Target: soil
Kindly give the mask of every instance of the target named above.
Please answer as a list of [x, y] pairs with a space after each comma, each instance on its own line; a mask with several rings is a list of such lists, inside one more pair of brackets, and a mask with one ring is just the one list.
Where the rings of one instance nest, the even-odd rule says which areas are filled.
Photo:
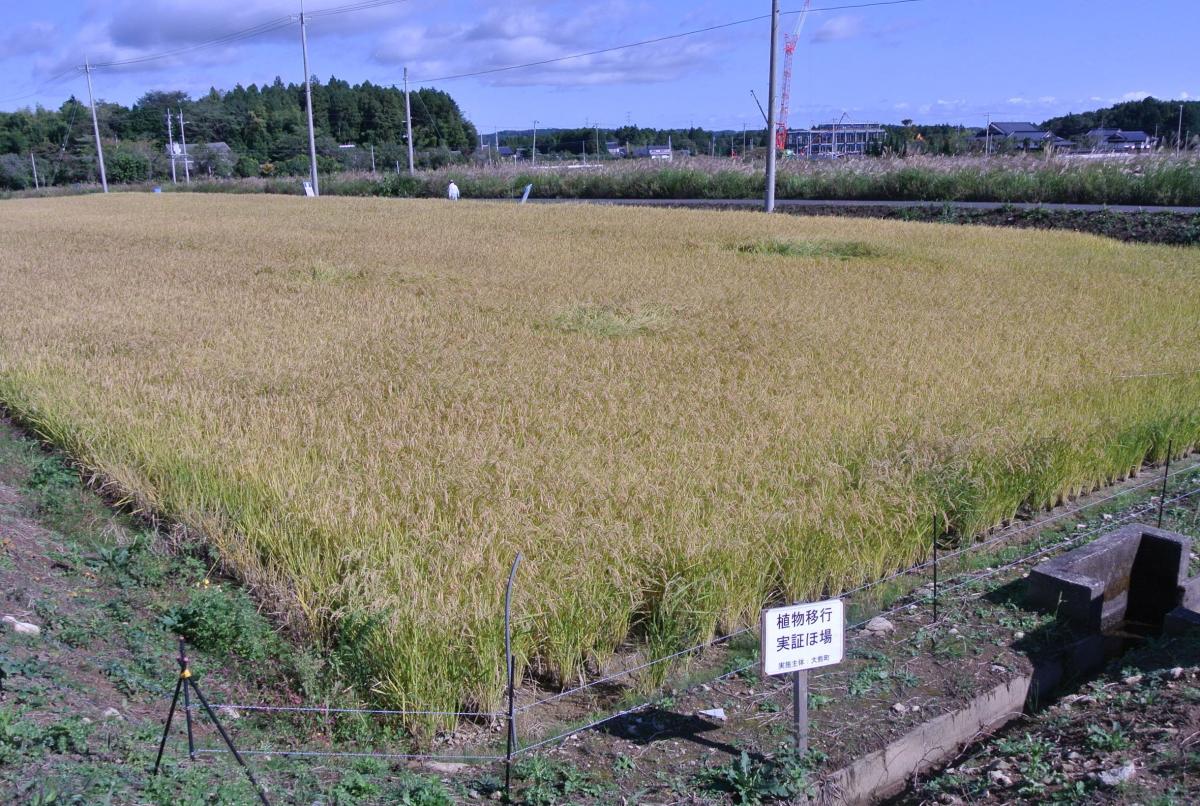
[[1009, 208], [987, 209], [966, 209], [936, 204], [924, 206], [888, 207], [828, 207], [778, 208], [783, 212], [800, 215], [827, 215], [908, 220], [912, 221], [1076, 231], [1099, 235], [1129, 242], [1170, 244], [1183, 246], [1200, 244], [1200, 214], [1169, 212], [1108, 212]]

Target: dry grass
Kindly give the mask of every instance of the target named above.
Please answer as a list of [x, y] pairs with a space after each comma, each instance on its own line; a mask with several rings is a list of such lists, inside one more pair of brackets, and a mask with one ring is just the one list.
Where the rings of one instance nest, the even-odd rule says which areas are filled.
[[[389, 625], [371, 636], [379, 697], [397, 706], [495, 705], [501, 692], [503, 579], [515, 551], [525, 551], [517, 598], [522, 662], [568, 682], [634, 632], [660, 652], [752, 621], [766, 600], [836, 591], [924, 556], [935, 514], [964, 535], [1118, 476], [1200, 438], [1200, 375], [1118, 380], [1124, 374], [1200, 368], [1200, 252], [1127, 245], [1086, 236], [737, 213], [375, 200], [121, 195], [0, 204], [0, 401], [142, 502], [204, 532], [226, 562], [296, 624], [329, 641], [345, 614], [377, 614]], [[754, 243], [820, 245], [816, 248], [739, 250]]]

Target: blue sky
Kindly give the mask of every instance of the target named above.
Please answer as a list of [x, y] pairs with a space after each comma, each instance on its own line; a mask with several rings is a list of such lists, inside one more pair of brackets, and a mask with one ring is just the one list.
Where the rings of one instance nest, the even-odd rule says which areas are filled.
[[[817, 11], [865, 0], [814, 0], [795, 55], [790, 123], [800, 125], [840, 118], [863, 121], [983, 124], [989, 112], [994, 120], [1034, 120], [1146, 96], [1196, 99], [1200, 94], [1194, 51], [1200, 16], [1194, 0], [925, 0], [897, 5]], [[310, 68], [319, 77], [398, 84], [405, 64], [416, 81], [558, 57], [768, 14], [770, 0], [603, 0], [521, 0], [409, 0], [353, 12], [314, 16], [309, 27]], [[762, 125], [750, 89], [766, 99], [768, 22], [763, 20], [682, 38], [544, 66], [425, 84], [449, 91], [480, 129], [599, 125], [739, 127]], [[83, 76], [69, 71], [86, 56], [93, 62], [123, 60], [178, 50], [298, 12], [299, 0], [43, 0], [6, 4], [0, 40], [0, 110], [38, 104], [56, 107], [71, 93], [87, 98]], [[181, 89], [198, 96], [209, 88], [303, 78], [297, 25], [286, 25], [259, 36], [93, 73], [98, 98], [130, 104], [148, 90]], [[310, 13], [346, 4], [355, 0], [307, 0]], [[804, 0], [783, 0], [783, 11], [798, 10]], [[798, 16], [783, 16], [782, 31], [792, 31]]]

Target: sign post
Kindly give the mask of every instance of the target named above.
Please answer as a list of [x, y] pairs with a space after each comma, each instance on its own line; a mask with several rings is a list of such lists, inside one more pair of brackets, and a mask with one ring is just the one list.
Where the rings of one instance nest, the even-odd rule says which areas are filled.
[[792, 676], [795, 749], [801, 755], [808, 752], [808, 670], [839, 663], [844, 659], [844, 636], [845, 630], [844, 607], [841, 600], [834, 599], [767, 609], [762, 612], [760, 630], [760, 649], [763, 676], [788, 674]]

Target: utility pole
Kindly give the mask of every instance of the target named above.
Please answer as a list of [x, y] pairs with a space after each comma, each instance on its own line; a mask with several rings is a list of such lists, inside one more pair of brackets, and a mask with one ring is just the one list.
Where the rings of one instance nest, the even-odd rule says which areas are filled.
[[36, 162], [32, 148], [30, 152], [33, 182], [35, 186], [35, 190], [39, 189], [39, 185]]
[[90, 65], [85, 57], [85, 64], [84, 68], [86, 73], [89, 92], [89, 101], [91, 106], [91, 110], [97, 154], [99, 173], [104, 194], [109, 193], [108, 189], [103, 152], [98, 125], [98, 121], [95, 104], [93, 90]]
[[181, 142], [185, 172], [185, 182], [190, 185], [190, 172], [189, 157], [186, 142], [186, 135], [184, 129], [185, 123], [182, 108], [180, 106], [179, 115], [179, 121], [181, 132]]
[[1183, 120], [1184, 104], [1180, 104], [1179, 111], [1179, 120], [1177, 132], [1177, 152], [1182, 151], [1182, 126]]
[[987, 113], [987, 125], [985, 137], [985, 155], [990, 155], [990, 136], [991, 118], [991, 114]]
[[403, 73], [404, 81], [407, 139], [407, 149], [409, 172], [410, 175], [415, 175], [413, 143], [410, 95], [408, 81], [408, 72], [406, 66]]
[[595, 129], [595, 143], [597, 162], [601, 159], [600, 147], [599, 142], [598, 125]]
[[746, 153], [746, 149], [747, 133], [746, 124], [743, 118], [743, 149], [742, 156], [744, 160]]
[[318, 174], [315, 144], [315, 135], [313, 121], [311, 83], [309, 68], [306, 32], [306, 22], [303, 7], [303, 0], [300, 2], [300, 29], [305, 77], [305, 85], [310, 164], [310, 180], [314, 196], [319, 196]]
[[770, 35], [770, 50], [769, 67], [770, 71], [768, 91], [768, 118], [767, 123], [768, 147], [766, 167], [766, 185], [764, 211], [770, 213], [774, 211], [775, 205], [776, 151], [774, 136], [776, 125], [776, 64], [778, 45], [778, 27], [780, 15], [780, 0], [772, 0]]
[[373, 176], [376, 174], [375, 155], [374, 149], [374, 145], [372, 142], [370, 145], [371, 167], [371, 172]]
[[536, 146], [536, 138], [538, 121], [535, 119], [533, 123], [532, 152], [531, 158], [532, 162], [532, 165], [536, 165], [536, 157], [537, 153]]
[[166, 120], [168, 127], [168, 131], [169, 145], [168, 150], [170, 159], [172, 183], [177, 185], [177, 178], [175, 154], [173, 135], [173, 123], [171, 113], [168, 107], [166, 114]]

